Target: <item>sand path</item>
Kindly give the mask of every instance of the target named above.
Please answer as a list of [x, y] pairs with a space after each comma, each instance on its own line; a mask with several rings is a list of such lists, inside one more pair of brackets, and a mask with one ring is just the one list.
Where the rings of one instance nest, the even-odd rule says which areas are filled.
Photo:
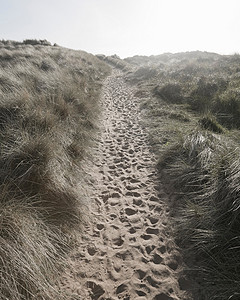
[[163, 300], [180, 299], [188, 299], [179, 287], [178, 274], [181, 267], [181, 257], [172, 238], [168, 218], [168, 209], [166, 203], [166, 196], [162, 190], [157, 178], [154, 155], [150, 152], [145, 133], [140, 124], [140, 112], [138, 99], [134, 97], [134, 89], [125, 83], [120, 72], [115, 70], [112, 75], [105, 80], [102, 93], [103, 118], [102, 123], [102, 134], [97, 152], [96, 163], [92, 170], [95, 180], [95, 189], [90, 210], [90, 219], [84, 228], [79, 247], [72, 253], [69, 264], [69, 269], [63, 281], [65, 287], [77, 296], [70, 299], [90, 299], [109, 300], [122, 299], [126, 300], [149, 299]]

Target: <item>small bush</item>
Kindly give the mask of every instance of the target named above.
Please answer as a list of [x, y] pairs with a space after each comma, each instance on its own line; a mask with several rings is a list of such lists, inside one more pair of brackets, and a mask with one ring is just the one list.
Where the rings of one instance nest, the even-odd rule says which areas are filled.
[[198, 82], [196, 88], [194, 88], [191, 92], [189, 100], [192, 109], [201, 112], [206, 112], [210, 110], [213, 104], [213, 101], [214, 97], [218, 90], [218, 88], [217, 84], [213, 83], [207, 82], [205, 78], [201, 78]]
[[38, 45], [51, 46], [51, 43], [46, 40], [41, 40], [31, 39], [27, 39], [23, 41], [23, 44], [28, 45], [34, 45], [32, 46]]
[[200, 97], [211, 99], [214, 95], [217, 92], [218, 88], [217, 84], [207, 82], [205, 79], [206, 78], [202, 78], [198, 81], [196, 89], [193, 90], [191, 94], [191, 96], [195, 96]]
[[215, 103], [214, 110], [215, 111], [220, 115], [220, 120], [229, 127], [232, 128], [239, 128], [240, 126], [240, 90], [237, 86], [237, 88], [230, 87], [230, 88], [225, 91], [225, 92], [221, 94]]
[[178, 84], [173, 83], [169, 83], [161, 87], [157, 86], [154, 90], [154, 94], [160, 97], [164, 100], [168, 102], [175, 103], [182, 103], [183, 101], [182, 93], [182, 89], [180, 85]]
[[141, 67], [136, 70], [135, 71], [128, 74], [126, 78], [128, 78], [126, 79], [132, 83], [136, 83], [140, 81], [146, 81], [154, 78], [157, 74], [157, 70], [154, 68], [146, 66], [147, 67]]
[[126, 61], [122, 60], [116, 55], [109, 56], [101, 55], [97, 55], [97, 57], [101, 60], [103, 60], [109, 64], [115, 67], [124, 71], [128, 71], [130, 67], [128, 63]]

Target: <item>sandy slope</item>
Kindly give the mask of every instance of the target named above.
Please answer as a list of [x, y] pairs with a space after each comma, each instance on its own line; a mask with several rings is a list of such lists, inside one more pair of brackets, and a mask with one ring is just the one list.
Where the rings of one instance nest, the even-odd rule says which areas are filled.
[[138, 104], [138, 99], [134, 98], [134, 90], [125, 84], [119, 71], [115, 71], [106, 80], [103, 87], [102, 104], [104, 109], [102, 127], [102, 134], [96, 159], [96, 164], [92, 170], [96, 182], [90, 210], [89, 222], [85, 226], [79, 247], [72, 253], [69, 263], [69, 270], [62, 280], [63, 288], [78, 296], [70, 299], [135, 299], [157, 299], [161, 300], [180, 299], [189, 299], [179, 287], [178, 276], [181, 266], [181, 257], [172, 238], [168, 218], [167, 198], [157, 180], [157, 176], [154, 168], [155, 160], [146, 142], [146, 136], [140, 125], [140, 114]]

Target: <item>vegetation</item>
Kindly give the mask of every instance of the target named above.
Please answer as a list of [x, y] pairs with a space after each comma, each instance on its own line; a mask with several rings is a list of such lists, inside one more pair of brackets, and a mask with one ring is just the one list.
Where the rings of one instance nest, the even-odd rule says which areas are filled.
[[1, 192], [0, 205], [1, 222], [0, 239], [1, 270], [0, 277], [0, 296], [1, 300], [54, 299], [61, 299], [64, 295], [59, 295], [53, 286], [60, 268], [64, 266], [64, 255], [68, 249], [70, 241], [70, 237], [84, 215], [85, 196], [87, 185], [84, 181], [84, 165], [97, 127], [96, 120], [98, 113], [98, 98], [102, 79], [109, 73], [109, 68], [97, 58], [82, 51], [75, 51], [55, 46], [46, 41], [26, 40], [22, 43], [2, 40], [0, 44], [0, 160], [1, 171], [0, 176], [0, 188]]
[[214, 116], [210, 114], [208, 114], [199, 119], [199, 123], [203, 129], [205, 129], [209, 130], [213, 132], [219, 133], [223, 133], [224, 131], [224, 127], [219, 124]]
[[102, 54], [100, 54], [96, 56], [101, 60], [106, 62], [110, 65], [124, 71], [128, 71], [131, 66], [125, 61], [120, 59], [120, 57], [115, 54], [116, 55], [106, 56]]
[[[186, 54], [161, 55], [156, 57], [150, 57], [147, 62], [148, 68], [151, 67], [157, 75], [152, 80], [153, 90], [153, 94], [170, 103], [183, 103], [188, 106], [194, 111], [205, 114], [210, 113], [214, 115], [220, 124], [228, 128], [239, 128], [240, 112], [239, 106], [240, 100], [239, 92], [240, 78], [240, 55], [226, 56], [221, 56], [216, 54], [196, 52], [191, 52]], [[132, 77], [137, 77], [136, 74], [146, 64], [146, 60], [133, 74]], [[136, 65], [136, 58], [127, 59], [128, 64], [133, 61]]]
[[187, 136], [175, 146], [170, 148], [166, 154], [161, 159], [158, 165], [159, 171], [164, 173], [171, 182], [177, 192], [177, 196], [175, 200], [175, 214], [177, 225], [176, 237], [179, 244], [185, 251], [185, 259], [192, 271], [190, 273], [199, 283], [203, 290], [195, 291], [197, 299], [239, 299], [239, 273], [240, 267], [239, 252], [240, 246], [239, 231], [239, 148], [233, 142], [226, 140], [223, 141], [220, 137], [208, 132], [197, 131]]
[[187, 267], [185, 272], [199, 283], [200, 289], [193, 291], [198, 299], [236, 300], [240, 298], [240, 239], [239, 228], [240, 220], [239, 189], [240, 169], [239, 151], [240, 123], [240, 55], [222, 56], [214, 53], [194, 52], [145, 57], [137, 56], [123, 60], [115, 55], [107, 57], [103, 55], [94, 56], [84, 52], [65, 49], [44, 40], [26, 40], [22, 43], [2, 40], [0, 44], [0, 188], [1, 192], [0, 203], [1, 224], [0, 237], [1, 272], [0, 277], [0, 298], [4, 300], [43, 300], [64, 299], [64, 295], [60, 295], [55, 287], [56, 274], [64, 268], [65, 256], [75, 229], [85, 215], [86, 192], [88, 185], [85, 181], [84, 165], [88, 159], [89, 148], [93, 142], [97, 127], [98, 99], [102, 80], [110, 71], [105, 62], [125, 71], [125, 79], [136, 86], [136, 96], [141, 99], [141, 105], [145, 120], [143, 125], [148, 133], [153, 150], [159, 158], [158, 168], [160, 180], [166, 180], [166, 189], [172, 201], [172, 215], [176, 230], [176, 240], [183, 250]]
[[[149, 138], [153, 148], [159, 159], [158, 167], [160, 179], [166, 183], [166, 189], [172, 201], [171, 208], [173, 222], [176, 226], [176, 240], [183, 250], [187, 267], [185, 271], [189, 276], [197, 281], [200, 288], [193, 291], [196, 299], [240, 299], [240, 261], [239, 257], [240, 241], [239, 226], [240, 220], [239, 189], [240, 172], [239, 165], [239, 113], [240, 55], [224, 56], [199, 51], [187, 53], [169, 54], [147, 57], [133, 57], [125, 60], [133, 66], [133, 70], [126, 75], [126, 79], [137, 84], [139, 90], [137, 94], [141, 98], [143, 111], [145, 118], [144, 126], [149, 133]], [[137, 75], [138, 70], [147, 67], [155, 70], [155, 76], [140, 81]]]

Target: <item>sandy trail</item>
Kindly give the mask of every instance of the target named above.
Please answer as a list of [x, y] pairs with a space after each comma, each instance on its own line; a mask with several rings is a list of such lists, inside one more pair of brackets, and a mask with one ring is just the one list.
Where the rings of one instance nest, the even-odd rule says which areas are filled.
[[92, 169], [95, 180], [95, 189], [91, 206], [89, 223], [85, 225], [79, 247], [72, 253], [69, 264], [69, 269], [63, 280], [64, 288], [77, 296], [70, 299], [97, 299], [101, 300], [130, 299], [154, 299], [159, 300], [188, 299], [179, 287], [178, 274], [181, 267], [181, 257], [173, 240], [169, 226], [166, 196], [162, 190], [157, 178], [154, 155], [150, 152], [146, 139], [146, 135], [140, 125], [140, 116], [139, 101], [134, 96], [134, 90], [125, 83], [119, 71], [113, 71], [113, 74], [106, 79], [103, 86], [102, 99], [103, 110], [102, 131], [96, 158], [96, 164]]

